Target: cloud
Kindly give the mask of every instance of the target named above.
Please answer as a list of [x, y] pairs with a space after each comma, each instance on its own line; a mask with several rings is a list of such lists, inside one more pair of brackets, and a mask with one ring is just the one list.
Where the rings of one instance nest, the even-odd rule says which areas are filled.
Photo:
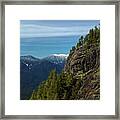
[[20, 35], [22, 38], [31, 37], [46, 37], [61, 36], [69, 36], [78, 35], [82, 35], [86, 34], [91, 27], [94, 27], [92, 26], [68, 26], [63, 27], [57, 26], [47, 26], [43, 25], [45, 26], [40, 25], [30, 24], [21, 24], [20, 29]]

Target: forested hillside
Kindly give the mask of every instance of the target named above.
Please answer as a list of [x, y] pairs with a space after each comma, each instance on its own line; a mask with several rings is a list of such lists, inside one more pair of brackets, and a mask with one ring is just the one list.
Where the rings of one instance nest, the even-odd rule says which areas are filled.
[[20, 80], [21, 78], [20, 83], [20, 99], [23, 100], [30, 99], [32, 92], [39, 84], [41, 84], [42, 81], [48, 78], [49, 74], [52, 69], [55, 69], [58, 74], [61, 73], [61, 72], [64, 67], [64, 63], [65, 65], [66, 58], [59, 56], [51, 56], [41, 59], [36, 58], [32, 56], [28, 55], [29, 56], [21, 56], [20, 61]]
[[30, 99], [33, 100], [79, 100], [99, 100], [100, 98], [100, 28], [98, 27], [93, 28], [95, 29], [90, 29], [89, 33], [84, 37], [82, 35], [75, 47], [74, 45], [70, 51], [70, 52], [65, 65], [63, 71], [58, 75], [55, 70], [52, 70], [47, 80], [46, 80], [35, 89], [32, 94]]

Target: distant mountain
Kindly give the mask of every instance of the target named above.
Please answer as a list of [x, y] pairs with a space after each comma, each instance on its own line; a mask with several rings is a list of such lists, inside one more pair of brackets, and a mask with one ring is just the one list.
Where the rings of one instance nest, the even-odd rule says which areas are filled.
[[51, 55], [47, 57], [44, 58], [44, 60], [47, 60], [53, 63], [58, 64], [63, 64], [66, 60], [68, 56], [68, 54], [55, 54]]
[[28, 56], [21, 56], [20, 59], [20, 98], [24, 100], [25, 99], [29, 99], [30, 96], [33, 90], [34, 89], [44, 80], [46, 80], [51, 70], [55, 69], [59, 75], [60, 72], [61, 74], [61, 72], [64, 67], [64, 66], [66, 59], [66, 55], [62, 56], [64, 55], [52, 55], [42, 59], [36, 58], [30, 55], [26, 55]]
[[33, 61], [37, 61], [41, 60], [30, 55], [26, 55], [28, 56], [22, 56], [21, 55], [20, 60], [27, 61], [25, 60]]

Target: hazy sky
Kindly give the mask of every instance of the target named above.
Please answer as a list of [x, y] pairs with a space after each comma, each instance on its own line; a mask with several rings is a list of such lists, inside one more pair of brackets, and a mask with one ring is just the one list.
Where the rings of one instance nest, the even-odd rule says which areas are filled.
[[21, 38], [36, 37], [46, 37], [63, 36], [68, 36], [83, 35], [87, 33], [89, 29], [94, 27], [96, 24], [98, 27], [99, 23], [99, 20], [21, 20], [20, 23], [20, 36]]

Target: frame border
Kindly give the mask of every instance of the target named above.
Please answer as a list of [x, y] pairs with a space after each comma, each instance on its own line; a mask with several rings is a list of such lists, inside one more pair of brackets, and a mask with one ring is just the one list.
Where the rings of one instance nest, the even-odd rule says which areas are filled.
[[[120, 5], [120, 1], [118, 0], [100, 0], [96, 1], [94, 0], [90, 1], [86, 0], [66, 0], [62, 1], [58, 0], [46, 0], [44, 1], [2, 1], [1, 4], [1, 25], [1, 39], [0, 43], [1, 47], [0, 56], [0, 72], [1, 70], [0, 77], [0, 87], [1, 85], [0, 94], [0, 119], [117, 119], [119, 120], [120, 116], [119, 115], [119, 78], [119, 41], [119, 28], [120, 24], [119, 23]], [[5, 5], [115, 5], [115, 115], [5, 115]]]

